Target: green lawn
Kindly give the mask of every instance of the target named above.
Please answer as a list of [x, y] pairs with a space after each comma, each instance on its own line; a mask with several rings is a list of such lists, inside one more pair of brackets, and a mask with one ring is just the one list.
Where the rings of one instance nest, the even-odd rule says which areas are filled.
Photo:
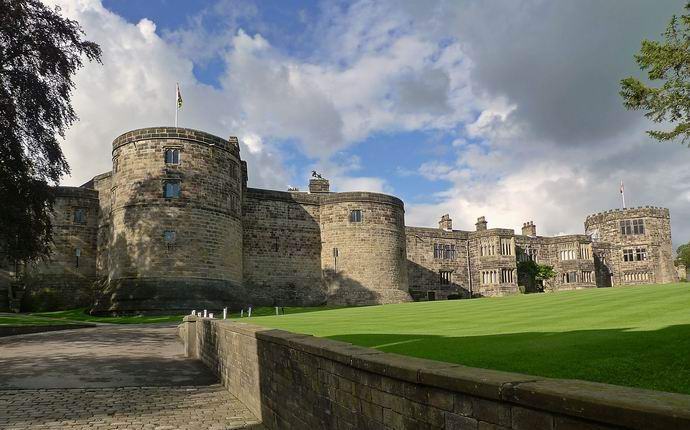
[[404, 304], [341, 309], [295, 315], [253, 317], [247, 322], [344, 341], [385, 351], [467, 365], [550, 377], [579, 379], [690, 394], [690, 283], [668, 285], [598, 289], [470, 300], [409, 303]]

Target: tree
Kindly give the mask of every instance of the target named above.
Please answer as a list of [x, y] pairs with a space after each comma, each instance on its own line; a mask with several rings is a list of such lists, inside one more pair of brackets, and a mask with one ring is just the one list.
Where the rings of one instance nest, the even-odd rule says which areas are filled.
[[53, 11], [38, 0], [0, 0], [0, 252], [5, 254], [10, 261], [29, 261], [48, 255], [52, 240], [50, 214], [54, 201], [50, 185], [57, 185], [61, 177], [69, 172], [69, 167], [60, 147], [58, 137], [64, 138], [65, 131], [77, 118], [70, 101], [71, 92], [74, 87], [72, 76], [83, 65], [82, 59], [101, 62], [101, 48], [93, 42], [83, 40], [84, 34], [78, 23], [60, 16], [58, 7]]
[[666, 30], [663, 34], [664, 42], [646, 40], [642, 41], [640, 52], [633, 57], [642, 70], [646, 70], [649, 82], [659, 81], [664, 82], [658, 87], [649, 86], [636, 78], [628, 77], [622, 80], [620, 93], [624, 100], [624, 106], [631, 110], [646, 110], [645, 116], [657, 123], [669, 121], [676, 126], [670, 131], [653, 130], [646, 132], [653, 138], [660, 141], [667, 141], [680, 138], [682, 143], [687, 143], [690, 138], [690, 1], [685, 6], [686, 14], [672, 17]]
[[539, 264], [532, 260], [528, 260], [524, 261], [520, 261], [517, 266], [519, 278], [527, 280], [528, 286], [531, 288], [539, 284], [543, 290], [544, 284], [543, 283], [556, 276], [552, 266]]
[[690, 268], [690, 243], [681, 245], [677, 248], [677, 257], [676, 261], [681, 265], [687, 268]]

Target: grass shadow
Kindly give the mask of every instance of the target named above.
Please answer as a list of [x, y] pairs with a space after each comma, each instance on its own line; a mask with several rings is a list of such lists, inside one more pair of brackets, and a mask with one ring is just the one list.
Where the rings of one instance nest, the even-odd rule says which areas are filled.
[[328, 336], [328, 338], [374, 348], [382, 351], [477, 367], [508, 371], [555, 378], [577, 379], [656, 390], [690, 394], [690, 325], [673, 325], [656, 330], [638, 331], [624, 328], [618, 329], [584, 330], [557, 332], [531, 332], [461, 337], [415, 334], [349, 334]]

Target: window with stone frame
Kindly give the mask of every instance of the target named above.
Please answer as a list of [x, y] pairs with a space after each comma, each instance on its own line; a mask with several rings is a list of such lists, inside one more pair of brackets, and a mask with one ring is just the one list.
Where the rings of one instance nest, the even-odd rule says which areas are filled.
[[562, 274], [562, 279], [563, 283], [576, 283], [577, 281], [577, 272], [573, 271], [571, 271]]
[[620, 231], [622, 235], [642, 235], [645, 233], [644, 220], [642, 219], [635, 219], [631, 220], [620, 220]]
[[448, 285], [451, 283], [452, 279], [452, 271], [446, 271], [443, 270], [439, 271], [440, 280], [440, 284], [443, 285]]
[[455, 246], [451, 244], [446, 244], [444, 250], [443, 258], [447, 260], [454, 260], [455, 258]]
[[434, 246], [434, 259], [441, 259], [443, 255], [443, 245], [438, 243], [435, 243]]
[[361, 223], [363, 220], [363, 215], [362, 210], [357, 209], [357, 210], [350, 210], [349, 221], [352, 223]]
[[180, 198], [180, 180], [168, 180], [164, 181], [163, 188], [163, 198]]
[[85, 224], [86, 222], [86, 209], [84, 208], [75, 208], [74, 210], [73, 219], [74, 223], [81, 224]]
[[647, 259], [647, 253], [646, 248], [635, 248], [635, 261], [646, 261]]
[[180, 150], [176, 148], [169, 148], [165, 150], [165, 163], [168, 164], [172, 164], [176, 165], [180, 163]]
[[623, 249], [623, 261], [627, 262], [631, 262], [634, 261], [634, 250], [631, 248], [627, 248], [629, 249]]

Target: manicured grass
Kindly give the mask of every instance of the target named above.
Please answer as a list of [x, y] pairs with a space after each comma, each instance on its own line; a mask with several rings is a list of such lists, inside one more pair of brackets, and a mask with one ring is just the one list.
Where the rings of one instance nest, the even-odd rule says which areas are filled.
[[[296, 314], [309, 313], [327, 310], [339, 309], [341, 307], [332, 307], [323, 306], [319, 307], [289, 307], [279, 308], [279, 312], [284, 313], [284, 315]], [[266, 316], [275, 316], [276, 312], [275, 307], [258, 307], [252, 309], [252, 318]], [[235, 319], [240, 319], [241, 312], [237, 310], [233, 310], [228, 312], [228, 318]], [[222, 313], [218, 314], [214, 314], [214, 318], [222, 318]], [[247, 308], [244, 311], [244, 317], [247, 318]], [[254, 320], [247, 320], [244, 322], [250, 322]]]
[[427, 302], [331, 310], [323, 312], [252, 318], [246, 322], [344, 341], [385, 351], [478, 367], [496, 369], [549, 377], [578, 379], [690, 394], [690, 283], [598, 289], [470, 300]]

